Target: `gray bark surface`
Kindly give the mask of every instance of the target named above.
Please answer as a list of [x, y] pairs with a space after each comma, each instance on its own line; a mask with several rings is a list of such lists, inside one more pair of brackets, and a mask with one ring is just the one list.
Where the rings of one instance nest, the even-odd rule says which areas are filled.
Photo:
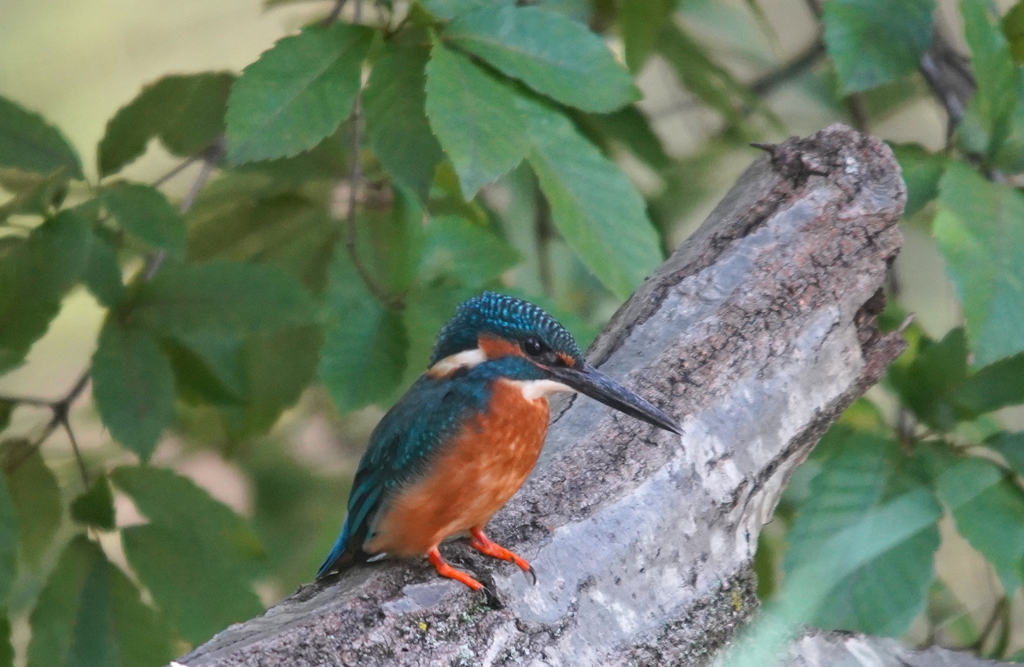
[[493, 608], [462, 585], [438, 578], [424, 561], [384, 562], [353, 568], [327, 584], [309, 584], [261, 616], [227, 629], [178, 662], [194, 667], [213, 665], [525, 665], [544, 666], [702, 664], [733, 635], [757, 604], [750, 567], [761, 527], [768, 521], [791, 474], [838, 415], [879, 378], [904, 345], [898, 334], [882, 335], [875, 326], [886, 268], [901, 247], [897, 224], [906, 196], [897, 162], [883, 142], [836, 124], [807, 139], [789, 139], [756, 160], [704, 223], [623, 306], [588, 352], [589, 361], [679, 419], [685, 431], [681, 438], [615, 412], [582, 396], [555, 407], [544, 455], [530, 480], [489, 525], [490, 537], [533, 562], [540, 582], [533, 587], [513, 565], [480, 557], [460, 540], [441, 547], [453, 564], [475, 573], [496, 592], [504, 606]]
[[806, 636], [793, 643], [790, 650], [789, 667], [991, 667], [1010, 664], [984, 660], [967, 653], [957, 652], [933, 646], [923, 650], [910, 649], [894, 639], [873, 637], [852, 633], [819, 633]]

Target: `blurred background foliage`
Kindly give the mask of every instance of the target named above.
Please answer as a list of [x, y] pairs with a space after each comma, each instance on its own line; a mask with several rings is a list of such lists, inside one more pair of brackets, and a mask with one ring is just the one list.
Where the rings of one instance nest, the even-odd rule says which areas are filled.
[[0, 665], [158, 665], [274, 603], [311, 578], [341, 525], [351, 472], [375, 420], [424, 368], [435, 334], [458, 302], [486, 287], [524, 296], [552, 311], [586, 346], [630, 292], [695, 228], [757, 152], [748, 143], [813, 132], [838, 120], [890, 140], [907, 180], [906, 245], [890, 276], [884, 327], [903, 327], [911, 345], [882, 384], [851, 408], [795, 476], [758, 549], [761, 597], [781, 602], [851, 534], [862, 537], [816, 589], [792, 620], [1019, 658], [1024, 641], [1024, 490], [1024, 419], [1024, 200], [1019, 190], [1024, 154], [1024, 3], [977, 0], [544, 0], [520, 7], [499, 0], [329, 1], [43, 2], [8, 0], [0, 11], [0, 579]]

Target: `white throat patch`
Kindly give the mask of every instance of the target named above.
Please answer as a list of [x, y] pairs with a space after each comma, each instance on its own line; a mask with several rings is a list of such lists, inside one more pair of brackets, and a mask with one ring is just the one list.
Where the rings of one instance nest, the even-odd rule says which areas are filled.
[[573, 392], [577, 391], [562, 383], [552, 380], [543, 379], [537, 380], [518, 381], [506, 380], [520, 388], [524, 399], [531, 401], [541, 398], [545, 398], [554, 393], [565, 392]]
[[461, 368], [471, 368], [488, 360], [484, 351], [478, 348], [475, 348], [470, 350], [466, 350], [441, 359], [428, 369], [427, 373], [430, 377], [439, 378], [446, 377]]

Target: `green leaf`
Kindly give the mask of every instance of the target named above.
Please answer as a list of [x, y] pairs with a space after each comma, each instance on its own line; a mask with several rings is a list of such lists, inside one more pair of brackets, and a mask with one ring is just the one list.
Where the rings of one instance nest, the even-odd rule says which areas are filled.
[[425, 69], [430, 53], [425, 32], [417, 30], [400, 32], [397, 38], [386, 42], [383, 51], [376, 59], [364, 96], [364, 104], [367, 138], [371, 149], [397, 183], [411, 189], [423, 202], [427, 200], [437, 164], [444, 158], [441, 146], [431, 131], [426, 115], [426, 76]]
[[311, 298], [293, 277], [274, 267], [217, 260], [202, 264], [167, 265], [149, 282], [141, 286], [134, 302], [132, 313], [138, 322], [159, 336], [184, 336], [203, 331], [245, 334], [268, 331], [311, 323], [314, 314]]
[[241, 397], [241, 404], [222, 406], [219, 411], [226, 417], [226, 427], [231, 436], [238, 440], [249, 438], [265, 433], [275, 424], [283, 411], [294, 405], [315, 376], [325, 336], [318, 326], [306, 326], [253, 336], [245, 341], [240, 350], [241, 371], [244, 375], [245, 390]]
[[833, 60], [845, 93], [859, 92], [893, 81], [916, 70], [920, 58], [931, 44], [936, 4], [934, 0], [904, 0], [900, 2], [885, 0], [834, 0], [824, 4], [822, 20], [824, 25], [826, 47]]
[[157, 603], [185, 639], [197, 645], [231, 623], [248, 619], [262, 611], [262, 606], [247, 582], [262, 551], [257, 538], [240, 517], [188, 480], [169, 470], [140, 466], [124, 466], [114, 470], [111, 477], [115, 485], [131, 497], [140, 511], [150, 520], [149, 524], [122, 529], [122, 540], [127, 558]]
[[82, 280], [91, 292], [101, 304], [109, 308], [117, 308], [125, 301], [127, 294], [122, 278], [122, 274], [117, 255], [117, 246], [114, 234], [105, 228], [95, 228], [91, 242], [89, 258], [82, 275]]
[[88, 219], [74, 210], [64, 210], [34, 229], [26, 240], [12, 245], [5, 254], [0, 250], [0, 323], [0, 372], [6, 371], [22, 361], [30, 346], [47, 331], [49, 323], [59, 310], [62, 297], [79, 278], [86, 265], [89, 254], [91, 229]]
[[919, 420], [940, 431], [952, 430], [960, 417], [950, 395], [964, 380], [967, 370], [967, 347], [963, 328], [954, 328], [937, 344], [924, 337], [919, 342], [916, 355], [908, 366], [896, 365], [891, 367], [888, 379], [906, 406], [912, 410]]
[[654, 169], [660, 171], [669, 167], [674, 160], [667, 154], [660, 138], [654, 131], [648, 118], [633, 104], [611, 114], [578, 114], [573, 118], [588, 138], [600, 145], [615, 144], [631, 152], [635, 157]]
[[449, 20], [463, 14], [485, 8], [495, 8], [512, 4], [512, 0], [420, 0], [420, 4], [432, 14], [439, 18]]
[[962, 162], [950, 162], [940, 184], [939, 210], [934, 222], [933, 231], [946, 262], [947, 271], [962, 302], [968, 336], [977, 364], [988, 364], [1000, 358], [1024, 351], [1024, 249], [1024, 195], [1007, 185], [989, 182]]
[[460, 217], [454, 216], [444, 216], [432, 219], [426, 230], [426, 238], [418, 272], [418, 280], [424, 284], [430, 284], [448, 277], [462, 284], [472, 291], [478, 291], [519, 262], [519, 253], [489, 230], [479, 227]]
[[6, 399], [0, 399], [0, 433], [9, 426], [12, 412], [18, 405], [17, 401]]
[[180, 157], [192, 156], [218, 139], [225, 131], [224, 118], [228, 96], [234, 77], [230, 72], [205, 72], [188, 75], [168, 75], [148, 85], [130, 102], [119, 110], [108, 122], [104, 136], [98, 146], [98, 164], [101, 177], [114, 173], [143, 154], [150, 140], [157, 136], [168, 151]]
[[948, 160], [947, 155], [930, 153], [919, 144], [891, 144], [893, 151], [901, 167], [903, 178], [907, 187], [907, 201], [903, 214], [904, 218], [909, 218], [937, 197], [939, 193], [939, 183], [945, 171]]
[[114, 438], [146, 460], [150, 456], [162, 433], [174, 420], [175, 385], [170, 363], [153, 336], [139, 327], [122, 324], [116, 317], [108, 317], [100, 333], [97, 349], [93, 357], [91, 371], [94, 399], [101, 419]]
[[617, 62], [602, 38], [589, 30], [583, 25], [555, 12], [534, 7], [505, 6], [474, 11], [455, 18], [442, 32], [442, 39], [479, 57], [506, 75], [520, 80], [533, 89], [562, 103], [592, 112], [610, 112], [639, 99], [640, 95], [627, 71]]
[[47, 175], [62, 169], [66, 177], [79, 179], [83, 178], [80, 160], [75, 150], [57, 128], [49, 124], [39, 115], [27, 110], [8, 99], [0, 96], [0, 166], [11, 167], [22, 170]]
[[340, 249], [332, 266], [326, 304], [332, 315], [326, 334], [320, 365], [320, 375], [340, 412], [345, 413], [389, 398], [397, 387], [406, 365], [407, 336], [400, 313], [382, 305], [368, 289], [346, 253]]
[[987, 439], [985, 444], [1000, 453], [1006, 460], [1009, 466], [1020, 476], [1024, 477], [1024, 432], [1004, 432], [998, 433]]
[[327, 268], [341, 228], [327, 209], [325, 196], [319, 201], [289, 189], [279, 192], [272, 186], [249, 192], [249, 184], [262, 186], [268, 179], [252, 175], [232, 175], [231, 181], [243, 181], [236, 190], [232, 184], [224, 184], [222, 191], [200, 201], [191, 211], [189, 217], [188, 254], [193, 261], [202, 262], [216, 259], [267, 264], [280, 268], [299, 280], [310, 291], [321, 293], [326, 285]]
[[32, 638], [28, 651], [28, 667], [77, 667], [81, 665], [118, 665], [124, 667], [156, 667], [170, 661], [175, 655], [174, 639], [170, 629], [160, 616], [140, 601], [139, 592], [127, 577], [108, 561], [98, 545], [79, 534], [68, 544], [40, 594], [31, 616]]
[[37, 449], [15, 466], [6, 466], [4, 472], [8, 493], [17, 513], [20, 530], [19, 539], [21, 552], [29, 563], [37, 566], [60, 524], [62, 515], [62, 504], [60, 490], [56, 479]]
[[1005, 15], [1001, 22], [1002, 31], [1010, 45], [1011, 50], [1014, 60], [1017, 65], [1024, 63], [1024, 2], [1018, 1]]
[[1005, 407], [1024, 403], [1024, 354], [1018, 354], [1011, 357], [1002, 359], [981, 369], [967, 378], [955, 391], [952, 398], [957, 407], [972, 417], [995, 411]]
[[968, 151], [982, 154], [990, 158], [996, 155], [1011, 131], [1011, 119], [1018, 104], [1017, 97], [1018, 76], [1006, 39], [989, 15], [988, 3], [984, 0], [962, 0], [961, 5], [965, 36], [971, 51], [971, 67], [978, 85], [957, 132], [963, 147]]
[[550, 204], [554, 225], [584, 263], [609, 290], [621, 299], [627, 298], [660, 263], [662, 258], [658, 237], [646, 213], [644, 201], [623, 172], [580, 135], [569, 119], [541, 103], [519, 97], [519, 106], [526, 114], [529, 124], [530, 152], [527, 160], [537, 175], [541, 189]]
[[0, 187], [15, 196], [0, 206], [0, 222], [15, 214], [31, 214], [47, 216], [62, 203], [68, 191], [68, 175], [61, 169], [48, 175], [43, 175], [11, 168], [0, 167]]
[[136, 183], [118, 182], [103, 192], [102, 201], [109, 212], [121, 225], [128, 232], [154, 248], [166, 250], [172, 257], [183, 257], [185, 248], [185, 226], [183, 217], [159, 190], [150, 186]]
[[14, 667], [14, 649], [11, 640], [11, 630], [10, 623], [6, 609], [0, 609], [0, 667]]
[[625, 59], [630, 71], [635, 74], [639, 72], [654, 48], [664, 24], [672, 14], [675, 3], [670, 0], [619, 0], [618, 5], [619, 28], [625, 51]]
[[528, 151], [525, 120], [515, 104], [515, 97], [510, 86], [485, 71], [461, 54], [449, 49], [439, 42], [435, 42], [426, 69], [426, 111], [431, 127], [458, 174], [465, 200], [472, 199], [481, 186], [492, 182], [518, 164]]
[[101, 475], [93, 481], [89, 488], [75, 499], [71, 504], [70, 508], [72, 517], [77, 523], [105, 530], [113, 530], [115, 526], [115, 514], [111, 489], [105, 475]]
[[940, 499], [947, 505], [956, 522], [958, 532], [994, 566], [1007, 596], [1013, 596], [1020, 584], [1018, 568], [1024, 553], [1024, 492], [997, 467], [989, 461], [974, 457], [962, 458], [938, 475], [936, 488]]
[[[886, 507], [901, 504], [901, 522], [918, 522], [928, 527], [911, 532], [908, 537], [870, 558], [848, 573], [839, 572], [841, 577], [813, 619], [799, 619], [823, 628], [842, 629], [899, 637], [923, 608], [928, 587], [934, 577], [933, 559], [940, 540], [936, 521], [942, 514], [937, 502], [922, 486], [921, 474], [912, 468], [914, 461], [905, 457], [894, 440], [875, 434], [853, 431], [838, 454], [824, 462], [822, 469], [811, 481], [809, 496], [801, 503], [789, 535], [784, 567], [788, 577], [816, 560], [827, 561], [841, 555], [829, 552], [833, 540], [841, 534], [862, 534], [865, 542], [870, 542], [870, 535], [891, 530], [881, 521]], [[841, 558], [852, 559], [852, 553]]]
[[306, 28], [302, 33], [279, 40], [254, 63], [248, 66], [232, 87], [226, 116], [228, 160], [234, 164], [290, 156], [312, 148], [329, 135], [350, 115], [355, 97], [361, 86], [361, 65], [367, 54], [374, 32], [369, 29], [338, 22], [326, 27], [316, 26]]
[[17, 509], [12, 500], [5, 480], [0, 477], [0, 604], [5, 603], [14, 581], [16, 577], [20, 530]]

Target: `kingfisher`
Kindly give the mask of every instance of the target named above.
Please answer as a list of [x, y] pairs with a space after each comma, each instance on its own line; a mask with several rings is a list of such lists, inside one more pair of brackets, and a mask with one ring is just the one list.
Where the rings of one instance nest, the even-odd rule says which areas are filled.
[[440, 576], [457, 580], [477, 592], [485, 587], [477, 580], [447, 563], [438, 546], [451, 536], [469, 533], [469, 545], [485, 555], [514, 563], [536, 584], [536, 576], [529, 562], [490, 540], [483, 531], [489, 520], [523, 484], [538, 460], [548, 427], [549, 413], [548, 398], [552, 393], [578, 391], [624, 413], [679, 435], [682, 428], [671, 417], [587, 364], [578, 345], [565, 328], [541, 308], [519, 298], [486, 292], [461, 304], [438, 336], [428, 368], [377, 424], [356, 471], [340, 536], [319, 570], [317, 580], [356, 564], [383, 557], [426, 557]]

